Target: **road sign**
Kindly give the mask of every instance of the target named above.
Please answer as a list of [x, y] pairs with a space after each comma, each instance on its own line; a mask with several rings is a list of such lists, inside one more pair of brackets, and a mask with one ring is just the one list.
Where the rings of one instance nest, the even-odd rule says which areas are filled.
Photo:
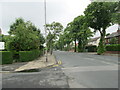
[[0, 50], [4, 50], [5, 48], [5, 43], [4, 42], [0, 42]]

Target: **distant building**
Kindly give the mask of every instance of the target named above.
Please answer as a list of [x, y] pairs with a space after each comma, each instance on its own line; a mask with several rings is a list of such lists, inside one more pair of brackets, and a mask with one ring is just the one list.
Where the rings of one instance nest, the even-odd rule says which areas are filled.
[[98, 46], [100, 41], [100, 37], [95, 37], [97, 38], [93, 38], [89, 40], [88, 45], [93, 45]]
[[117, 32], [115, 32], [107, 36], [106, 37], [106, 44], [113, 44], [111, 43], [115, 44], [113, 43], [118, 44], [120, 44], [120, 29], [118, 29]]

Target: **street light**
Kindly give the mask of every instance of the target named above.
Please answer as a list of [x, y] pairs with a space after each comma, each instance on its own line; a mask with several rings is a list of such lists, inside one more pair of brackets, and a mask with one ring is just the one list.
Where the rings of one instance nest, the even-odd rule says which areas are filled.
[[44, 8], [45, 20], [44, 31], [45, 29], [45, 34], [46, 40], [45, 38], [46, 45], [46, 49], [45, 54], [46, 58], [46, 62], [48, 62], [47, 51], [47, 36], [46, 23], [46, 0], [44, 0]]

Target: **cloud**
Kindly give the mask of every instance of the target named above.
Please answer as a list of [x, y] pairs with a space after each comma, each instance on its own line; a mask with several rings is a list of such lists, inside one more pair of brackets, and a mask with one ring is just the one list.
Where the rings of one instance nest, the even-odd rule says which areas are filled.
[[[43, 28], [44, 22], [44, 0], [1, 0], [0, 7], [0, 11], [2, 14], [2, 16], [0, 16], [2, 23], [0, 23], [0, 25], [4, 31], [2, 32], [5, 34], [7, 34], [8, 31], [10, 26], [15, 20], [16, 18], [21, 17], [25, 19], [27, 21], [29, 20], [34, 23], [37, 27], [41, 29], [42, 33], [46, 33], [44, 31], [44, 26]], [[47, 10], [47, 23], [52, 23], [54, 21], [62, 23], [63, 26], [66, 27], [66, 25], [70, 22], [76, 17], [83, 14], [84, 11], [87, 6], [87, 5], [91, 3], [90, 0], [46, 0]], [[109, 30], [109, 31], [113, 32], [110, 30]]]

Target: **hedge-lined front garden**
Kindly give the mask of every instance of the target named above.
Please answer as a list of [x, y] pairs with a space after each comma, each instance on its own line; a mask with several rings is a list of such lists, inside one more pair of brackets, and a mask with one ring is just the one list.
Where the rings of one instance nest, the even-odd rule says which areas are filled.
[[[0, 54], [2, 58], [1, 59], [3, 59], [0, 61], [0, 64], [12, 64], [14, 59], [15, 60], [15, 62], [27, 62], [27, 61], [31, 61], [39, 57], [38, 57], [43, 55], [43, 51], [42, 50], [40, 51], [40, 50], [33, 50], [33, 51], [20, 51], [15, 53], [15, 52], [11, 52], [11, 51], [0, 51]], [[16, 56], [16, 55], [18, 55]], [[17, 57], [17, 58], [16, 58]], [[17, 60], [16, 59], [17, 59]]]
[[19, 61], [21, 62], [25, 62], [33, 60], [39, 57], [42, 53], [42, 52], [38, 50], [34, 50], [32, 51], [20, 51], [19, 54]]
[[87, 51], [90, 52], [96, 52], [97, 50], [97, 46], [93, 45], [89, 46], [86, 46]]
[[0, 51], [0, 55], [2, 55], [2, 62], [1, 60], [0, 64], [12, 64], [13, 62], [13, 56], [12, 52], [8, 51]]
[[111, 45], [106, 45], [106, 51], [120, 51], [120, 44], [113, 44]]

